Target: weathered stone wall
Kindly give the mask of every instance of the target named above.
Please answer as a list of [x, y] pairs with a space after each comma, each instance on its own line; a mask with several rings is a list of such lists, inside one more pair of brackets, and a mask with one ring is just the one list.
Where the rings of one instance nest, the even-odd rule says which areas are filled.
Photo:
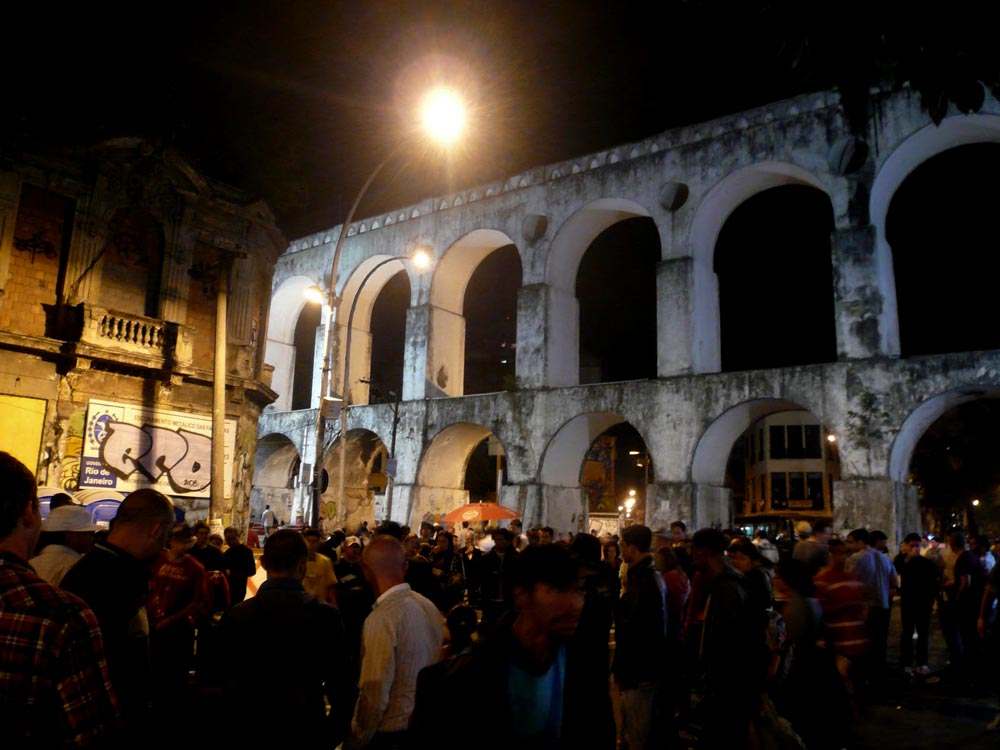
[[[885, 239], [885, 216], [894, 190], [918, 164], [961, 143], [1000, 142], [1000, 104], [990, 97], [979, 116], [952, 114], [938, 127], [930, 122], [912, 91], [872, 95], [875, 113], [862, 140], [848, 134], [836, 93], [808, 95], [552, 165], [356, 222], [348, 227], [337, 291], [345, 296], [341, 311], [359, 295], [357, 277], [372, 259], [406, 255], [419, 246], [431, 250], [436, 265], [423, 275], [408, 269], [412, 291], [404, 353], [404, 382], [397, 450], [399, 492], [390, 513], [399, 520], [413, 520], [443, 497], [440, 487], [460, 489], [423, 473], [442, 458], [435, 438], [457, 424], [479, 425], [499, 437], [506, 450], [510, 485], [525, 491], [504, 492], [504, 502], [516, 503], [530, 523], [546, 521], [558, 527], [581, 528], [580, 446], [616, 422], [627, 421], [640, 432], [653, 457], [655, 493], [647, 498], [647, 522], [659, 526], [678, 518], [695, 526], [730, 522], [729, 493], [724, 487], [725, 462], [736, 438], [756, 419], [786, 409], [807, 409], [838, 439], [842, 478], [834, 492], [835, 523], [876, 523], [897, 534], [918, 522], [912, 488], [900, 485], [918, 431], [946, 406], [998, 385], [997, 351], [900, 359], [891, 251]], [[780, 185], [804, 185], [823, 192], [831, 203], [834, 226], [831, 243], [838, 362], [808, 367], [721, 373], [718, 285], [712, 264], [718, 233], [733, 210], [755, 194]], [[657, 380], [579, 386], [578, 307], [574, 296], [577, 267], [590, 244], [605, 228], [632, 217], [646, 217], [656, 225], [663, 262], [657, 270]], [[518, 296], [516, 392], [464, 397], [461, 376], [464, 327], [454, 301], [482, 257], [508, 242], [516, 245], [524, 274]], [[294, 241], [274, 271], [275, 299], [310, 282], [326, 286], [337, 228]], [[387, 443], [392, 420], [386, 407], [351, 408], [350, 427], [371, 430]], [[273, 353], [287, 357], [289, 338], [275, 335]], [[361, 293], [367, 305], [382, 287], [370, 282]], [[369, 368], [351, 359], [352, 382]], [[301, 435], [286, 434], [291, 441], [305, 449]], [[342, 372], [341, 349], [333, 372]]]
[[[107, 399], [131, 405], [210, 417], [213, 409], [215, 292], [227, 261], [232, 263], [233, 288], [229, 293], [224, 417], [237, 421], [231, 497], [193, 500], [177, 495], [174, 502], [193, 520], [207, 519], [246, 528], [257, 442], [257, 421], [263, 407], [275, 398], [262, 354], [273, 263], [285, 245], [266, 206], [248, 199], [232, 188], [207, 180], [170, 149], [160, 150], [137, 139], [119, 139], [79, 153], [24, 151], [9, 143], [0, 157], [0, 382], [0, 393], [44, 400], [45, 412], [39, 455], [24, 458], [43, 484], [75, 491], [79, 475], [83, 418], [91, 399]], [[17, 211], [19, 198], [28, 192], [65, 203], [72, 220], [61, 227]], [[30, 256], [16, 246], [38, 232], [53, 245], [53, 256]], [[116, 233], [116, 216], [141, 216], [144, 228], [131, 242]], [[157, 316], [140, 315], [151, 303], [159, 310]], [[142, 238], [155, 238], [156, 249], [143, 246]], [[156, 298], [146, 298], [149, 289], [159, 289]], [[154, 269], [142, 264], [152, 258]]]

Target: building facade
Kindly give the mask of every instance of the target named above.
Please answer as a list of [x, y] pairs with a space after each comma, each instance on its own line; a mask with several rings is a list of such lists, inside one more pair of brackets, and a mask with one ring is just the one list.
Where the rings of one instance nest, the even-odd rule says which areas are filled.
[[[775, 415], [802, 412], [796, 423], [836, 440], [836, 462], [821, 448], [822, 469], [803, 470], [801, 503], [832, 517], [837, 531], [864, 525], [885, 530], [893, 538], [921, 526], [916, 487], [907, 481], [914, 447], [935, 419], [960, 403], [995, 396], [1000, 386], [1000, 346], [923, 352], [909, 346], [901, 305], [914, 302], [892, 243], [896, 195], [925, 164], [964, 148], [986, 148], [1000, 143], [1000, 105], [990, 98], [979, 115], [949, 114], [939, 126], [931, 122], [913, 91], [873, 93], [867, 132], [849, 133], [837, 93], [811, 94], [534, 170], [295, 240], [278, 261], [273, 284], [266, 359], [274, 368], [275, 401], [261, 418], [253, 512], [268, 502], [289, 517], [308, 516], [318, 394], [321, 329], [295, 336], [325, 318], [305, 308], [304, 287], [328, 284], [334, 244], [340, 232], [347, 232], [336, 292], [343, 300], [335, 334], [334, 392], [342, 393], [345, 358], [350, 364], [348, 431], [344, 441], [334, 425], [323, 435], [324, 467], [330, 476], [321, 507], [324, 523], [338, 526], [387, 517], [412, 524], [462, 504], [469, 495], [465, 473], [476, 447], [491, 437], [501, 443], [506, 465], [500, 501], [521, 511], [527, 524], [544, 523], [562, 532], [588, 528], [587, 494], [581, 483], [585, 458], [598, 436], [625, 422], [642, 436], [651, 473], [644, 494], [646, 523], [659, 527], [679, 518], [694, 527], [733, 523], [733, 494], [745, 495], [747, 485], [726, 478], [735, 455], [742, 462], [743, 436]], [[823, 276], [801, 300], [816, 300], [826, 348], [801, 360], [732, 355], [734, 337], [777, 342], [793, 354], [805, 344], [788, 333], [806, 313], [798, 308], [760, 320], [733, 292], [767, 255], [767, 243], [752, 244], [729, 265], [720, 248], [735, 216], [758, 205], [756, 198], [797, 191], [820, 203]], [[639, 378], [600, 383], [583, 352], [583, 307], [579, 275], [587, 251], [617, 226], [637, 219], [651, 229], [656, 262], [640, 272], [650, 280], [656, 371]], [[514, 386], [492, 394], [466, 391], [470, 280], [491, 255], [514, 247], [518, 266]], [[394, 277], [408, 282], [404, 340], [395, 356], [403, 370], [397, 421], [392, 403], [370, 404], [373, 348], [373, 310]], [[418, 247], [432, 252], [435, 264], [422, 274], [399, 259], [362, 281], [375, 264], [409, 255]], [[757, 301], [797, 285], [779, 263], [771, 287], [752, 288]], [[394, 466], [392, 494], [368, 486], [383, 465]], [[799, 204], [791, 203], [768, 219], [774, 225], [792, 221]], [[811, 474], [819, 473], [819, 500], [807, 495]], [[345, 351], [347, 313], [354, 308], [350, 351]], [[345, 476], [339, 478], [340, 452], [346, 445]], [[799, 481], [787, 466], [786, 481]]]
[[[189, 518], [246, 524], [259, 414], [276, 397], [269, 387], [270, 373], [262, 358], [273, 263], [285, 245], [267, 206], [204, 176], [177, 152], [137, 139], [118, 139], [89, 148], [62, 149], [8, 143], [0, 153], [0, 420], [4, 425], [1, 445], [35, 471], [39, 484], [71, 493], [87, 488], [127, 492], [139, 486], [154, 486], [169, 494]], [[220, 289], [228, 302], [223, 331], [226, 445], [224, 497], [211, 498], [213, 391]]]

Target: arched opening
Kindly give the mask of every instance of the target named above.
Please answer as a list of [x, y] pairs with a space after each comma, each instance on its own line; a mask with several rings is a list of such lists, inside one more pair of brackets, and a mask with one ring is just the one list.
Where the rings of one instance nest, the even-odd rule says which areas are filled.
[[1000, 530], [1000, 390], [977, 391], [970, 399], [951, 394], [934, 400], [938, 402], [937, 414], [914, 443], [905, 480], [918, 488], [923, 527], [940, 536], [957, 527], [969, 534], [986, 533], [993, 536]]
[[[507, 235], [497, 230], [479, 229], [468, 233], [449, 247], [436, 265], [430, 291], [430, 337], [428, 342], [426, 380], [428, 395], [455, 396], [477, 393], [501, 390], [512, 371], [514, 357], [497, 357], [499, 351], [506, 351], [513, 340], [512, 327], [516, 332], [516, 298], [521, 279], [521, 266], [518, 252]], [[475, 367], [475, 372], [465, 372], [468, 362]], [[500, 343], [507, 343], [508, 347], [501, 350]], [[473, 374], [478, 382], [467, 379]]]
[[[637, 430], [619, 415], [611, 412], [596, 412], [578, 415], [562, 426], [553, 437], [546, 448], [540, 474], [544, 497], [543, 521], [561, 533], [572, 530], [593, 531], [598, 534], [615, 534], [624, 523], [643, 523], [648, 484], [654, 481], [653, 467], [645, 441]], [[631, 498], [635, 500], [626, 518], [625, 501]]]
[[283, 281], [272, 295], [267, 326], [267, 340], [264, 355], [265, 362], [273, 366], [272, 387], [279, 396], [275, 403], [267, 407], [267, 411], [287, 411], [292, 409], [292, 395], [295, 388], [295, 362], [308, 362], [311, 369], [309, 376], [303, 378], [303, 382], [308, 381], [308, 386], [300, 385], [300, 389], [308, 391], [309, 407], [317, 406], [312, 400], [312, 381], [320, 370], [315, 365], [315, 354], [316, 340], [319, 333], [316, 328], [322, 321], [323, 308], [313, 315], [313, 339], [303, 341], [303, 345], [309, 347], [306, 352], [296, 353], [296, 332], [304, 309], [308, 303], [306, 290], [317, 283], [307, 276], [293, 276]]
[[470, 454], [465, 473], [464, 489], [468, 492], [468, 503], [488, 502], [499, 502], [502, 486], [507, 483], [507, 459], [501, 443], [495, 436], [491, 435], [479, 443]]
[[657, 373], [656, 306], [656, 270], [661, 254], [659, 236], [654, 222], [648, 216], [623, 219], [602, 231], [589, 246], [581, 260], [577, 274], [575, 291], [579, 306], [579, 380], [581, 384], [655, 378]]
[[388, 280], [379, 293], [372, 308], [370, 327], [372, 340], [371, 351], [371, 364], [369, 380], [369, 403], [391, 403], [401, 397], [403, 384], [403, 355], [405, 340], [407, 312], [410, 306], [411, 286], [408, 274], [401, 271]]
[[315, 359], [323, 306], [313, 301], [307, 301], [298, 317], [294, 333], [294, 341], [295, 353], [291, 405], [292, 410], [313, 408], [317, 406], [313, 398], [313, 383], [317, 370]]
[[431, 441], [421, 459], [416, 490], [412, 499], [410, 521], [411, 527], [423, 521], [437, 522], [448, 512], [469, 502], [504, 501], [503, 486], [507, 484], [507, 469], [506, 452], [500, 440], [486, 427], [470, 423], [456, 423], [442, 429]]
[[840, 463], [835, 437], [807, 410], [777, 412], [758, 419], [735, 440], [726, 463], [725, 487], [731, 492], [734, 525], [752, 535], [757, 530], [765, 530], [771, 538], [790, 537], [791, 528], [797, 520], [833, 522], [833, 483], [840, 479]]
[[899, 186], [890, 203], [886, 218], [886, 238], [891, 248], [896, 289], [901, 355], [906, 356], [1000, 348], [1000, 321], [995, 302], [995, 280], [985, 269], [990, 253], [999, 247], [991, 218], [1000, 199], [1000, 188], [993, 177], [1000, 168], [1000, 143], [979, 143], [959, 146], [936, 155], [917, 167]]
[[695, 521], [701, 525], [709, 524], [736, 525], [750, 533], [763, 528], [773, 538], [786, 534], [798, 519], [832, 521], [834, 504], [833, 483], [840, 478], [840, 461], [836, 439], [809, 410], [794, 402], [781, 399], [757, 399], [734, 406], [715, 419], [700, 438], [692, 464], [692, 481], [697, 485], [699, 502], [718, 502], [718, 507], [697, 508]]
[[837, 360], [830, 236], [833, 226], [832, 204], [825, 193], [807, 185], [791, 184], [766, 189], [741, 203], [726, 220], [716, 242], [713, 267], [718, 279], [722, 371], [728, 371], [804, 365]]
[[302, 483], [309, 483], [310, 477], [300, 477], [301, 465], [300, 456], [293, 442], [287, 436], [277, 433], [271, 433], [260, 438], [257, 443], [254, 462], [254, 481], [251, 500], [251, 519], [258, 522], [266, 504], [269, 505], [277, 517], [284, 521], [294, 521], [293, 514], [296, 488]]
[[523, 274], [519, 253], [514, 245], [508, 245], [495, 250], [483, 259], [472, 274], [465, 292], [463, 307], [466, 324], [464, 393], [468, 395], [509, 390], [514, 388], [517, 323], [517, 296]]
[[[329, 478], [328, 485], [321, 498], [320, 521], [322, 528], [327, 529], [338, 520], [348, 529], [355, 529], [365, 520], [381, 520], [385, 518], [385, 495], [388, 482], [386, 474], [388, 451], [385, 444], [377, 434], [365, 429], [354, 429], [347, 432], [343, 482], [341, 482], [341, 452], [344, 448], [344, 441], [337, 437], [324, 455], [323, 466]], [[338, 506], [339, 498], [344, 499]]]
[[632, 524], [645, 524], [647, 491], [653, 473], [652, 460], [645, 442], [639, 432], [628, 422], [620, 422], [598, 435], [585, 453], [580, 474], [582, 486], [587, 495], [588, 515], [588, 529], [599, 534], [612, 534]]

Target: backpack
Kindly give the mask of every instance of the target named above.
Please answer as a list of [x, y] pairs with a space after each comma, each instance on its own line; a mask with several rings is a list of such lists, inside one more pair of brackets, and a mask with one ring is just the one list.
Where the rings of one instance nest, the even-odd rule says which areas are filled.
[[779, 683], [787, 677], [791, 665], [793, 646], [788, 641], [787, 629], [785, 621], [779, 611], [772, 607], [767, 610], [768, 620], [765, 630], [765, 641], [771, 656], [768, 667], [768, 680], [773, 683]]

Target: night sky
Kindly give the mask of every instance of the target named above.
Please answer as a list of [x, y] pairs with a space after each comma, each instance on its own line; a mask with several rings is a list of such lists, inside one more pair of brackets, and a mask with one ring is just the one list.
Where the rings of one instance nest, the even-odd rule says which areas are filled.
[[412, 94], [437, 79], [464, 88], [473, 106], [474, 125], [461, 150], [447, 159], [419, 153], [390, 166], [360, 210], [365, 214], [657, 133], [665, 129], [752, 106], [822, 84], [793, 70], [781, 42], [758, 26], [765, 25], [746, 3], [669, 0], [661, 3], [495, 0], [473, 2], [284, 0], [151, 1], [142, 4], [111, 2], [53, 7], [44, 3], [20, 3], [5, 12], [4, 70], [9, 73], [1, 133], [83, 144], [121, 135], [143, 135], [182, 149], [205, 172], [267, 199], [289, 239], [339, 224], [363, 180], [412, 123]]

